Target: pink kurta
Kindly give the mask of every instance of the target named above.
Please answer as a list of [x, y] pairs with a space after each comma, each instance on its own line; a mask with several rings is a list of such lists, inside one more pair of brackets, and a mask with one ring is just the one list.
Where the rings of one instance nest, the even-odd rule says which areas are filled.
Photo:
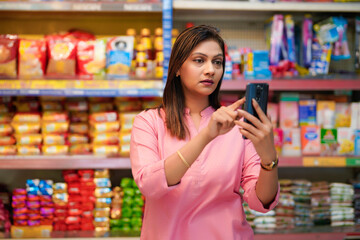
[[[133, 176], [140, 190], [146, 198], [143, 228], [141, 234], [141, 239], [148, 240], [212, 240], [253, 239], [253, 232], [247, 221], [242, 205], [243, 201], [247, 201], [251, 209], [262, 212], [266, 212], [274, 208], [279, 200], [279, 190], [275, 200], [271, 205], [269, 209], [265, 209], [256, 194], [255, 188], [260, 168], [260, 160], [250, 140], [243, 140], [241, 133], [236, 126], [229, 132], [216, 138], [208, 144], [177, 185], [168, 187], [165, 176], [164, 165], [164, 160], [183, 146], [187, 142], [171, 136], [165, 125], [163, 118], [159, 116], [158, 111], [153, 109], [140, 113], [135, 119], [132, 132], [130, 154]], [[206, 127], [214, 110], [211, 106], [201, 112], [201, 121], [198, 131], [186, 109], [185, 118], [192, 138], [196, 136], [201, 129]], [[243, 197], [239, 192], [240, 186], [245, 190]]]

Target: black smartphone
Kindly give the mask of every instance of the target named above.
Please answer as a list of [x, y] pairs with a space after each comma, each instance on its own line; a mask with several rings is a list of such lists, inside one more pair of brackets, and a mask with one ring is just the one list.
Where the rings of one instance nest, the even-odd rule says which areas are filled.
[[[259, 119], [259, 117], [256, 111], [253, 106], [252, 101], [252, 99], [255, 99], [261, 108], [265, 115], [267, 114], [267, 109], [268, 97], [269, 85], [266, 83], [248, 83], [246, 87], [246, 98], [244, 106], [244, 110], [253, 115], [254, 116]], [[244, 121], [253, 125], [250, 121], [245, 118]], [[245, 139], [247, 137], [243, 136], [244, 140]]]

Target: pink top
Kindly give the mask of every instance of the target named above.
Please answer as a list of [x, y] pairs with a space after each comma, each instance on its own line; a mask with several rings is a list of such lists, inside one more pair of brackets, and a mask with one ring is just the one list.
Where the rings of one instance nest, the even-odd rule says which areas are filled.
[[[183, 146], [187, 142], [171, 136], [166, 127], [163, 119], [158, 115], [158, 110], [153, 109], [140, 113], [135, 119], [132, 132], [130, 154], [133, 176], [140, 190], [146, 199], [143, 227], [141, 234], [141, 239], [148, 240], [185, 240], [192, 239], [201, 240], [224, 239], [228, 240], [235, 239], [247, 240], [253, 238], [253, 232], [247, 221], [242, 205], [243, 201], [247, 202], [252, 209], [262, 212], [266, 212], [274, 208], [278, 202], [280, 186], [276, 197], [269, 209], [265, 209], [256, 194], [255, 187], [260, 169], [260, 160], [250, 140], [243, 140], [242, 136], [237, 127], [235, 127], [225, 135], [220, 135], [208, 144], [177, 185], [168, 187], [165, 176], [164, 165], [164, 160]], [[211, 106], [201, 112], [201, 120], [199, 130], [206, 127], [214, 110]], [[185, 118], [192, 138], [199, 132], [194, 125], [187, 108]], [[242, 197], [239, 191], [241, 186], [245, 191]]]

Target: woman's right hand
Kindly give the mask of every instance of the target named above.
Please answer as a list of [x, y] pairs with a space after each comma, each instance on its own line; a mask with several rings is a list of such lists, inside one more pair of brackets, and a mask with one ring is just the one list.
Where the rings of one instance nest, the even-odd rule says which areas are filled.
[[235, 125], [234, 121], [238, 119], [238, 113], [236, 110], [245, 102], [245, 98], [243, 97], [232, 104], [228, 106], [223, 106], [216, 110], [212, 115], [207, 127], [204, 129], [211, 140], [215, 138], [220, 135], [224, 134], [230, 131]]

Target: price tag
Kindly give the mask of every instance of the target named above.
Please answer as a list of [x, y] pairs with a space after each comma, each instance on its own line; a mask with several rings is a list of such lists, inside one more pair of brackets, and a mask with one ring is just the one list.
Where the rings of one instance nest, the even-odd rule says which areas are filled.
[[355, 166], [360, 167], [360, 157], [358, 158], [347, 158], [346, 161], [346, 166]]
[[307, 167], [345, 167], [346, 165], [346, 158], [342, 157], [304, 157], [303, 160], [303, 165]]
[[81, 11], [101, 11], [101, 4], [93, 3], [74, 3], [72, 6], [72, 10]]
[[124, 4], [124, 10], [127, 11], [152, 11], [152, 5], [150, 4]]

